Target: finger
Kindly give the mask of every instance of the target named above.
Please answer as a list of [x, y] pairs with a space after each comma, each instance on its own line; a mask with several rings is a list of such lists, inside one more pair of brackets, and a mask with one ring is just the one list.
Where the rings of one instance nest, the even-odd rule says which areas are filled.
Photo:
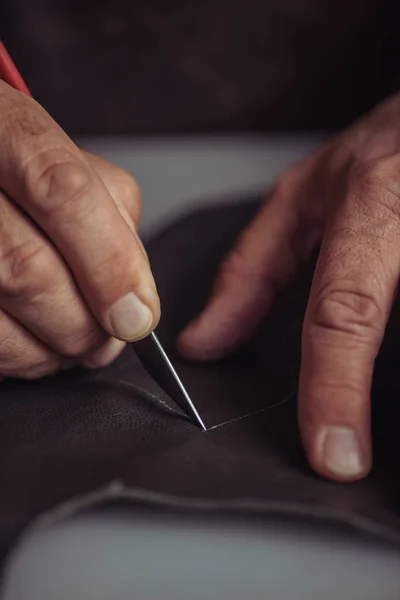
[[392, 169], [384, 163], [370, 173], [358, 175], [349, 185], [350, 190], [325, 235], [308, 305], [303, 331], [302, 356], [299, 395], [299, 413], [302, 436], [311, 463], [320, 474], [342, 480], [352, 480], [364, 476], [371, 467], [370, 429], [370, 394], [374, 363], [385, 329], [397, 283], [400, 264], [398, 246], [400, 206], [399, 196], [388, 190]]
[[55, 352], [70, 357], [80, 357], [99, 348], [106, 340], [108, 336], [92, 316], [79, 292], [67, 267], [45, 236], [35, 227], [34, 223], [0, 192], [0, 307], [17, 320], [36, 337]]
[[123, 341], [113, 338], [111, 338], [97, 350], [86, 357], [82, 362], [82, 366], [93, 369], [105, 367], [111, 364], [123, 351], [126, 345]]
[[139, 226], [142, 210], [142, 199], [140, 189], [135, 180], [128, 172], [114, 164], [99, 156], [82, 149], [83, 154], [100, 177], [114, 201], [120, 213], [130, 227], [137, 231]]
[[0, 310], [0, 380], [11, 377], [13, 378], [34, 379], [54, 374], [59, 370], [69, 365], [68, 361], [63, 359], [54, 353], [33, 336], [11, 317], [4, 312]]
[[[102, 181], [81, 153], [41, 107], [31, 99], [15, 92], [3, 83], [0, 87], [0, 104], [2, 119], [0, 126], [0, 177], [4, 191], [19, 204], [49, 236], [69, 266], [80, 290], [92, 312], [106, 330], [113, 336], [127, 340], [138, 339], [145, 336], [157, 323], [159, 316], [159, 302], [151, 272], [135, 236], [130, 231]], [[5, 135], [8, 129], [12, 129], [12, 135]]]
[[224, 262], [215, 283], [211, 299], [203, 312], [181, 335], [178, 343], [181, 352], [189, 358], [205, 360], [216, 359], [234, 350], [248, 339], [270, 307], [276, 295], [290, 279], [302, 261], [306, 259], [318, 242], [320, 235], [320, 216], [316, 217], [311, 201], [306, 211], [303, 199], [296, 192], [301, 186], [296, 185], [299, 179], [296, 172], [295, 177], [284, 181], [274, 192], [271, 199], [241, 236], [235, 247]]
[[139, 224], [142, 211], [142, 201], [140, 189], [135, 180], [129, 173], [99, 156], [86, 151], [82, 151], [94, 170], [98, 173], [112, 198], [120, 214], [127, 224], [135, 238], [147, 262], [148, 262], [148, 255], [138, 234]]

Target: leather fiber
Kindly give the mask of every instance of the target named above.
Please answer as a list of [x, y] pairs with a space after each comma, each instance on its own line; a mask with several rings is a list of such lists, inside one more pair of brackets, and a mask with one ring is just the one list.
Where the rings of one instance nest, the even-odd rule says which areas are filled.
[[377, 364], [373, 397], [373, 415], [375, 460], [373, 472], [366, 480], [349, 485], [326, 481], [313, 474], [306, 463], [298, 432], [296, 413], [296, 381], [299, 363], [301, 325], [314, 265], [309, 264], [281, 296], [254, 338], [244, 349], [225, 361], [207, 365], [184, 363], [174, 352], [175, 335], [205, 303], [218, 263], [259, 206], [258, 200], [202, 210], [178, 221], [148, 241], [147, 247], [162, 301], [163, 314], [158, 333], [209, 428], [202, 433], [142, 370], [131, 345], [113, 365], [100, 371], [78, 370], [35, 382], [7, 381], [1, 385], [0, 426], [0, 539], [3, 556], [21, 532], [40, 515], [74, 499], [85, 497], [117, 480], [121, 492], [112, 497], [184, 510], [238, 511], [248, 515], [289, 515], [311, 521], [331, 522], [387, 540], [400, 542], [398, 417], [400, 412], [397, 358], [396, 323], [392, 324]]

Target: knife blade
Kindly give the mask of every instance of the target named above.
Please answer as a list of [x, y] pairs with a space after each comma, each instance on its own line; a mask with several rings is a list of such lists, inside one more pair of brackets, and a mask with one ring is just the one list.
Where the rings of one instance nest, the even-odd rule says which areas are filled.
[[154, 332], [144, 339], [134, 343], [133, 347], [140, 361], [145, 369], [150, 375], [173, 401], [180, 406], [189, 417], [193, 420], [205, 431], [206, 427], [199, 413], [166, 353], [155, 333]]

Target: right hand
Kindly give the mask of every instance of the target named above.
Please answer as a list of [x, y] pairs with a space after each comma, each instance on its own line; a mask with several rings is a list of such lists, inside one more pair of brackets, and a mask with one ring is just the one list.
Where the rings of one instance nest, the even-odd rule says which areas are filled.
[[143, 338], [155, 328], [160, 316], [159, 299], [146, 255], [137, 233], [140, 210], [140, 194], [136, 183], [128, 173], [100, 158], [79, 150], [41, 106], [0, 80], [0, 377], [37, 378], [77, 364], [93, 367], [109, 364], [123, 349], [125, 342]]

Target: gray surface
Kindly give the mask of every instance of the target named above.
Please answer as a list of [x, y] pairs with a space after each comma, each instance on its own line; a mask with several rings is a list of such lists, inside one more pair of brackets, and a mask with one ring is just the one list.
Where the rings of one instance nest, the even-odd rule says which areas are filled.
[[143, 197], [142, 232], [148, 232], [157, 225], [171, 218], [183, 210], [201, 204], [204, 200], [218, 198], [229, 201], [232, 195], [267, 189], [279, 173], [312, 149], [323, 136], [239, 137], [134, 140], [124, 139], [81, 139], [77, 142], [86, 149], [99, 154], [124, 168], [134, 176], [140, 185]]
[[[400, 597], [400, 580], [399, 557], [381, 549], [348, 543], [344, 538], [311, 535], [294, 530], [291, 534], [276, 527], [242, 536], [238, 531], [224, 532], [211, 528], [199, 530], [192, 526], [176, 523], [154, 526], [147, 522], [116, 514], [108, 517], [93, 516], [67, 522], [22, 541], [7, 571], [7, 584], [1, 600], [128, 600], [154, 600], [158, 597], [191, 600], [204, 599], [223, 600], [227, 599], [304, 600], [312, 598], [330, 600], [393, 600]], [[115, 161], [135, 175], [142, 188], [144, 199], [143, 230], [148, 232], [161, 222], [205, 199], [267, 188], [279, 172], [315, 145], [316, 138], [238, 138], [230, 139], [175, 141], [81, 140], [85, 147]], [[188, 568], [189, 576], [180, 577], [182, 567]]]
[[387, 549], [375, 550], [359, 542], [351, 542], [332, 532], [319, 534], [295, 526], [289, 531], [287, 526], [276, 524], [258, 526], [244, 522], [221, 523], [217, 521], [162, 518], [152, 515], [119, 514], [112, 517], [108, 515], [80, 517], [43, 531], [41, 536], [27, 541], [15, 560], [12, 572], [6, 578], [6, 599], [14, 600], [129, 600], [278, 600], [398, 600], [400, 585], [399, 555]]

